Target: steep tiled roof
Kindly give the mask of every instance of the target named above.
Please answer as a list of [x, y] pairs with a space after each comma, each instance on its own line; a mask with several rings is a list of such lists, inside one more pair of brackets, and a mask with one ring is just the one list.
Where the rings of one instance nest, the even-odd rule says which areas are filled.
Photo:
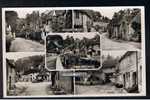
[[120, 58], [119, 63], [121, 61], [128, 56], [136, 52], [134, 51], [128, 51]]

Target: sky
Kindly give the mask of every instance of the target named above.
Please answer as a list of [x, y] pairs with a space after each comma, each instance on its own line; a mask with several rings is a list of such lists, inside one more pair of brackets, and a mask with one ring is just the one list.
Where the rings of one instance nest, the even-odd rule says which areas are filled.
[[18, 52], [16, 53], [6, 53], [6, 58], [8, 59], [12, 59], [16, 61], [17, 60], [20, 58], [28, 57], [31, 56], [40, 55], [44, 55], [44, 53], [42, 52], [31, 52], [33, 53], [27, 52]]
[[[27, 13], [31, 14], [33, 11], [39, 11], [41, 13], [47, 10], [62, 10], [66, 9], [64, 10], [71, 9], [83, 9], [83, 7], [74, 8], [70, 7], [64, 7], [66, 8], [60, 7], [56, 7], [52, 8], [6, 8], [6, 10], [13, 10], [17, 12], [18, 12], [19, 19], [20, 18], [25, 18]], [[115, 11], [116, 12], [117, 12], [121, 10], [129, 8], [134, 8], [132, 7], [94, 7], [88, 8], [90, 7], [85, 8], [84, 6], [84, 9], [86, 9], [98, 11], [104, 16], [106, 16], [111, 19]]]
[[127, 51], [126, 51], [120, 50], [122, 51], [102, 51], [104, 56], [111, 55], [109, 56], [116, 57], [120, 57], [124, 55]]

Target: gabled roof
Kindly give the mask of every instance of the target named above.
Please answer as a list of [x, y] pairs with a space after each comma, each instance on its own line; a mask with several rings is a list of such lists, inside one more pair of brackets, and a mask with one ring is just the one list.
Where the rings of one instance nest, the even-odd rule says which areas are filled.
[[134, 51], [128, 51], [120, 58], [119, 62], [120, 62], [125, 58], [128, 56], [133, 54], [134, 53], [136, 52]]

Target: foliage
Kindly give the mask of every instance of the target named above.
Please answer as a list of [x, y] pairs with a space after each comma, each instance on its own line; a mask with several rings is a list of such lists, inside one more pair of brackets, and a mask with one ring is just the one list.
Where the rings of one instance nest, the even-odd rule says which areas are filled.
[[89, 39], [85, 37], [84, 38], [80, 40], [81, 39], [75, 39], [72, 37], [67, 36], [67, 37], [64, 41], [64, 46], [65, 48], [69, 48], [74, 50], [75, 49], [84, 49], [82, 48], [86, 49], [90, 49], [89, 48], [94, 46], [95, 45], [99, 45], [100, 47], [100, 36], [99, 35], [95, 35], [95, 37], [94, 37], [90, 39]]
[[[140, 9], [128, 9], [124, 10], [120, 10], [119, 12], [114, 13], [113, 17], [109, 24], [108, 25], [108, 30], [110, 39], [112, 37], [114, 36], [112, 36], [115, 28], [114, 27], [120, 28], [119, 32], [120, 31], [124, 31], [122, 29], [126, 28], [124, 29], [128, 30], [130, 29], [126, 29], [129, 27], [122, 27], [123, 23], [124, 24], [130, 27], [129, 25], [131, 24], [131, 26], [134, 30], [134, 34], [130, 35], [130, 37], [131, 35], [130, 40], [136, 40], [137, 42], [137, 38], [139, 42], [141, 37], [140, 34], [141, 36], [141, 29], [140, 14]], [[123, 38], [125, 37], [121, 37], [121, 39]], [[115, 35], [114, 37], [116, 37]]]
[[106, 17], [102, 16], [100, 12], [92, 10], [81, 10], [81, 12], [83, 12], [87, 14], [94, 22], [104, 21], [108, 21], [109, 19]]
[[100, 12], [94, 11], [93, 12], [93, 16], [92, 14], [93, 21], [100, 21], [102, 16]]
[[40, 56], [34, 56], [26, 57], [18, 59], [15, 63], [16, 69], [16, 71], [23, 72], [27, 71], [32, 69], [33, 66], [33, 69], [37, 69], [40, 64], [42, 64], [43, 61], [44, 63], [44, 58], [41, 54]]
[[133, 35], [131, 35], [135, 38], [138, 38], [136, 39], [139, 43], [141, 40], [141, 24], [136, 22], [132, 22], [131, 26], [135, 31]]
[[102, 16], [101, 21], [107, 23], [109, 23], [110, 19], [108, 17], [104, 16]]
[[141, 24], [136, 22], [132, 22], [132, 23], [131, 27], [136, 31], [142, 30], [141, 29]]
[[40, 24], [40, 18], [39, 11], [34, 11], [30, 14], [27, 14], [25, 19], [26, 21], [26, 26], [27, 24], [26, 29], [27, 30], [36, 32], [39, 31], [40, 26], [41, 22]]
[[62, 32], [62, 29], [66, 28], [65, 27], [65, 18], [61, 15], [62, 16], [54, 17], [53, 16], [52, 23], [52, 28], [53, 32]]
[[115, 68], [118, 61], [118, 58], [115, 58], [110, 55], [107, 55], [107, 56], [103, 63], [103, 68]]
[[15, 32], [16, 30], [17, 22], [18, 16], [17, 12], [13, 11], [6, 11], [6, 24], [11, 26], [12, 30], [12, 32]]

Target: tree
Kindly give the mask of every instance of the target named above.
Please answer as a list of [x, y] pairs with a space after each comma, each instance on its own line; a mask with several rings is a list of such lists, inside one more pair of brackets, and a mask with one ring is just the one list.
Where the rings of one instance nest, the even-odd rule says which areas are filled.
[[95, 11], [93, 15], [93, 21], [100, 21], [102, 16], [100, 12]]
[[92, 20], [96, 22], [96, 21], [100, 21], [102, 16], [100, 12], [91, 10], [82, 10], [80, 11], [88, 15]]
[[26, 23], [25, 19], [23, 18], [19, 18], [17, 22], [16, 31], [18, 33], [22, 33], [24, 31], [24, 27]]
[[138, 39], [139, 43], [141, 40], [141, 24], [134, 21], [133, 23], [132, 21], [131, 27], [135, 30], [134, 35], [134, 36], [139, 38]]
[[[26, 26], [28, 26], [29, 26], [27, 30], [30, 31], [35, 31], [33, 32], [38, 31], [39, 31], [40, 26], [41, 22], [41, 17], [40, 19], [39, 11], [33, 11], [31, 14], [27, 14], [26, 17], [25, 21], [26, 19]], [[26, 27], [26, 28], [27, 28], [28, 27]]]
[[65, 25], [65, 19], [63, 15], [62, 15], [55, 17], [55, 15], [52, 19], [52, 28], [53, 32], [62, 32], [63, 30], [61, 29], [64, 29]]
[[104, 16], [102, 17], [102, 21], [108, 23], [110, 19], [108, 17]]
[[42, 63], [40, 62], [44, 62], [44, 56], [40, 55], [38, 55], [34, 56], [26, 57], [18, 59], [15, 63], [16, 69], [16, 71], [21, 72], [25, 72], [31, 70], [31, 67], [33, 67], [33, 69], [38, 69], [38, 66]]
[[6, 24], [11, 26], [12, 32], [16, 32], [16, 29], [18, 16], [17, 12], [13, 11], [6, 11]]

